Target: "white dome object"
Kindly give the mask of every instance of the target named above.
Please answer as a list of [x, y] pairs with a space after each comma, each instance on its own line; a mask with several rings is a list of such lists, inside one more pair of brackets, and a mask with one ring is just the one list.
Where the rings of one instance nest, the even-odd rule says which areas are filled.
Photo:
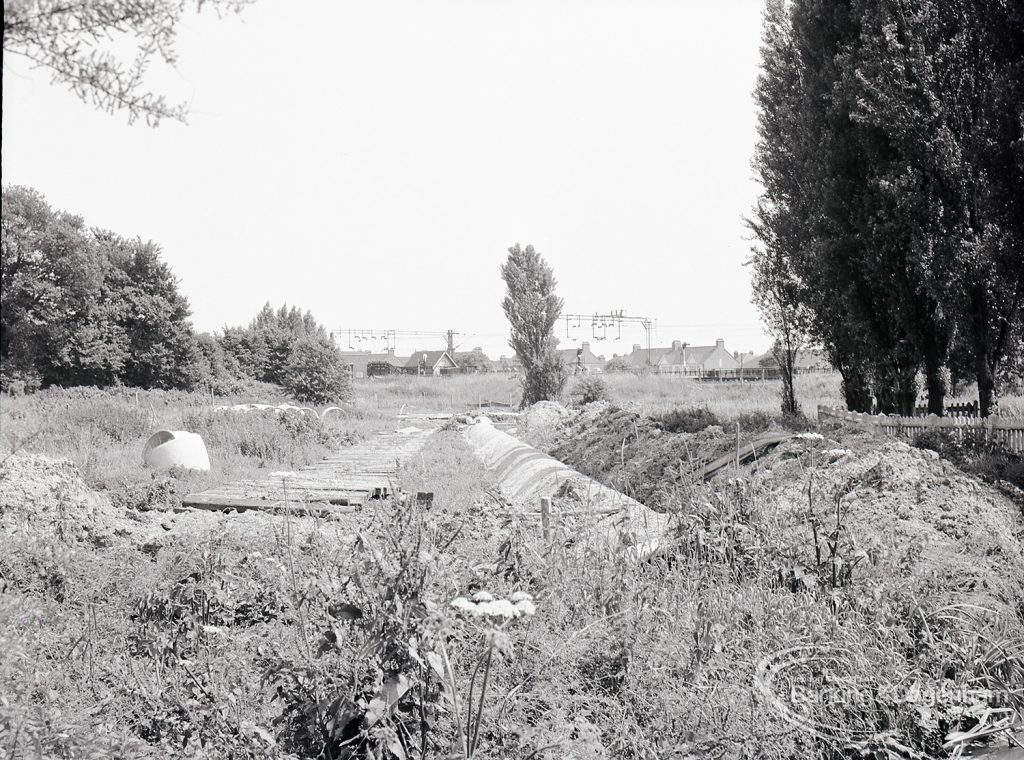
[[198, 434], [185, 431], [177, 431], [159, 430], [147, 440], [144, 451], [144, 460], [148, 465], [157, 469], [167, 469], [178, 467], [193, 470], [210, 471], [209, 455], [202, 437]]

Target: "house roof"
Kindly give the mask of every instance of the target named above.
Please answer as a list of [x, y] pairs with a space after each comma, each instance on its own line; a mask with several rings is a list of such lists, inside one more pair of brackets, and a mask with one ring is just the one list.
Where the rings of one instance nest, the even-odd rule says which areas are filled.
[[651, 366], [657, 366], [665, 355], [672, 352], [674, 348], [670, 347], [660, 347], [642, 348], [634, 351], [625, 357], [635, 366], [640, 367], [647, 366], [649, 358]]
[[[703, 346], [689, 346], [682, 347], [650, 347], [650, 365], [700, 367], [718, 347], [717, 345]], [[640, 367], [647, 366], [648, 356], [648, 349], [640, 348], [625, 356], [634, 366]]]
[[377, 353], [375, 354], [369, 354], [367, 358], [367, 363], [382, 363], [389, 364], [394, 367], [405, 367], [410, 357], [405, 357], [397, 356], [393, 353]]
[[[806, 369], [829, 364], [828, 358], [825, 355], [823, 350], [819, 349], [808, 349], [798, 351], [795, 360], [794, 366], [797, 368]], [[754, 364], [758, 366], [765, 366], [773, 367], [778, 365], [771, 351], [769, 351], [755, 358]], [[761, 362], [766, 362], [762, 365]]]
[[[555, 352], [562, 360], [564, 364], [572, 365], [576, 365], [578, 346], [572, 348], [556, 349]], [[588, 345], [583, 346], [582, 360], [584, 364], [601, 364], [604, 360], [593, 353]]]
[[421, 365], [422, 360], [428, 368], [433, 368], [446, 360], [452, 368], [459, 366], [446, 350], [435, 350], [433, 351], [414, 351], [407, 361], [404, 366], [411, 369], [418, 369]]

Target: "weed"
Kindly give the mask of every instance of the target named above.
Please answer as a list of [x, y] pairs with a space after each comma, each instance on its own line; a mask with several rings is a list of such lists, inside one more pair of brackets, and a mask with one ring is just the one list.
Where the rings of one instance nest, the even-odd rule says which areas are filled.
[[667, 432], [680, 433], [696, 433], [712, 426], [719, 426], [720, 422], [717, 416], [706, 407], [681, 407], [660, 415], [655, 419], [659, 427]]

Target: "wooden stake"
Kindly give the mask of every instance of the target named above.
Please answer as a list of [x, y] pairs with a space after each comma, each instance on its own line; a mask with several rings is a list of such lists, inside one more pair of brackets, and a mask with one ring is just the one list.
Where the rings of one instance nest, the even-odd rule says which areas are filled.
[[541, 497], [540, 501], [542, 532], [545, 543], [550, 542], [550, 520], [551, 498], [547, 497]]
[[736, 450], [735, 462], [737, 471], [739, 469], [740, 459], [740, 425], [737, 421], [736, 426], [735, 438]]

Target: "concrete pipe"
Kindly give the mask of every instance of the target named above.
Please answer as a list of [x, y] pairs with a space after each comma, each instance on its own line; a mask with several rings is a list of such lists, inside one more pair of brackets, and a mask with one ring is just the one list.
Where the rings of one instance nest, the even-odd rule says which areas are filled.
[[614, 543], [627, 543], [639, 560], [648, 557], [664, 545], [667, 539], [668, 516], [651, 510], [633, 499], [582, 474], [556, 459], [495, 428], [488, 418], [482, 417], [464, 429], [464, 435], [485, 466], [494, 473], [505, 496], [516, 505], [531, 511], [537, 507], [541, 498], [555, 496], [566, 481], [572, 481], [577, 490], [584, 493], [585, 508], [591, 515], [595, 531]]
[[144, 449], [144, 460], [148, 465], [157, 469], [170, 469], [176, 467], [193, 470], [210, 471], [210, 463], [207, 449], [201, 436], [192, 432], [159, 430], [148, 439]]

